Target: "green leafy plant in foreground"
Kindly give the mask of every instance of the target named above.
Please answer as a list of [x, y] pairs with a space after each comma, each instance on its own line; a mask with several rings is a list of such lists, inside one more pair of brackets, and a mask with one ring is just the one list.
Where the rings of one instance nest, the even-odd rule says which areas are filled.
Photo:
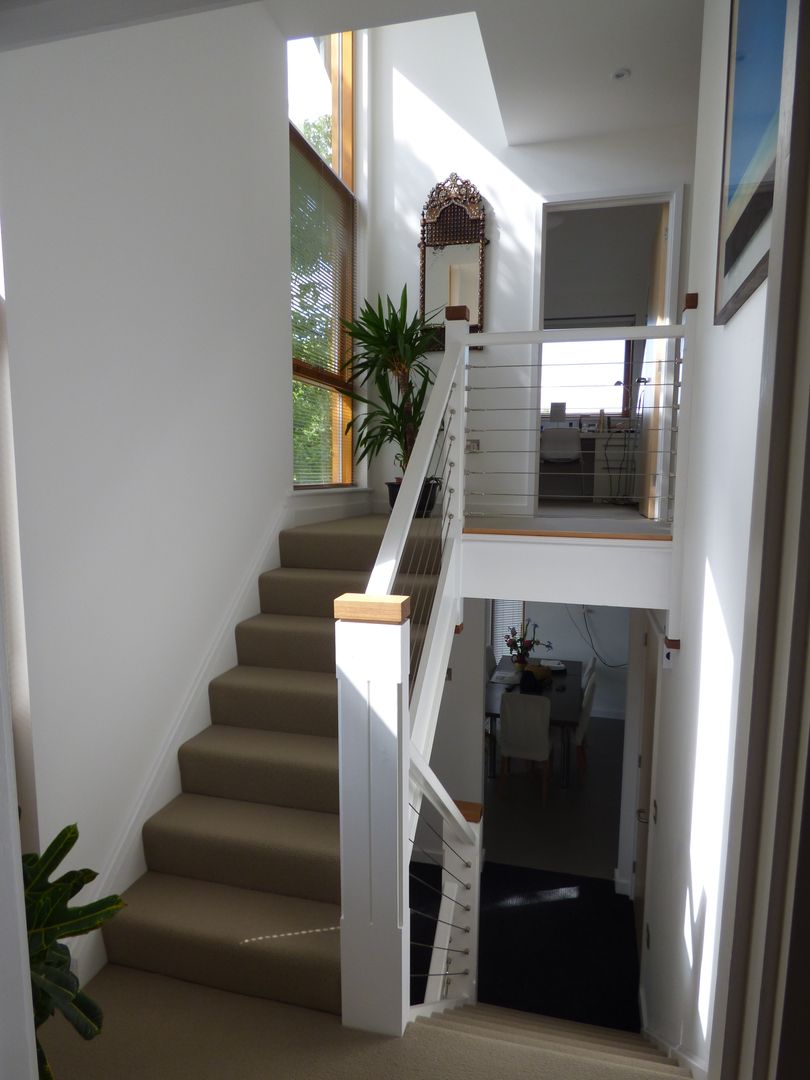
[[[80, 990], [78, 979], [70, 970], [70, 950], [60, 939], [84, 934], [96, 929], [125, 905], [119, 896], [112, 895], [86, 905], [70, 907], [69, 902], [82, 888], [97, 877], [94, 871], [87, 869], [71, 870], [52, 882], [51, 875], [75, 845], [79, 834], [76, 824], [64, 828], [42, 854], [24, 854], [22, 860], [35, 1029], [40, 1027], [58, 1009], [84, 1039], [94, 1038], [101, 1030], [102, 1016], [99, 1006]], [[42, 1047], [37, 1039], [37, 1052], [40, 1080], [53, 1080], [53, 1074]]]

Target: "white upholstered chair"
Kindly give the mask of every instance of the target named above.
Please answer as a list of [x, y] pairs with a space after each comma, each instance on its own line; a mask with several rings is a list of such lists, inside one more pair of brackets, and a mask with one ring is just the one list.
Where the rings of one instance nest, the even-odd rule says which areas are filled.
[[579, 722], [575, 731], [575, 738], [578, 772], [581, 779], [586, 769], [587, 765], [586, 738], [590, 720], [597, 680], [594, 672], [590, 677], [584, 692]]
[[[547, 427], [541, 432], [540, 443], [541, 480], [544, 472], [558, 480], [560, 472], [578, 472], [580, 480], [580, 490], [583, 497], [585, 493], [584, 476], [580, 432], [578, 428], [560, 427]], [[559, 467], [577, 465], [575, 470]], [[542, 468], [543, 464], [548, 465], [547, 469]]]
[[593, 655], [584, 667], [581, 682], [581, 686], [583, 690], [587, 687], [588, 682], [595, 671], [596, 665], [596, 659]]
[[492, 677], [497, 667], [497, 663], [493, 648], [489, 643], [485, 647], [485, 662], [486, 678], [488, 682]]
[[509, 772], [511, 757], [540, 762], [543, 766], [543, 802], [547, 802], [550, 776], [551, 745], [549, 732], [551, 704], [547, 697], [534, 694], [523, 694], [512, 692], [503, 694], [500, 709], [500, 746], [502, 762], [502, 772]]

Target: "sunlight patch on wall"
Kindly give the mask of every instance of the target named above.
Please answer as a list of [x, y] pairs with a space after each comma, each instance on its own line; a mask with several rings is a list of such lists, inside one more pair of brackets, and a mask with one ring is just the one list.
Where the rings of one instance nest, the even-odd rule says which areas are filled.
[[[734, 657], [720, 599], [708, 560], [705, 571], [699, 698], [690, 841], [691, 897], [693, 908], [687, 935], [692, 938], [701, 901], [705, 899], [705, 923], [701, 948], [694, 950], [702, 955], [698, 992], [698, 1013], [704, 1036], [708, 1036], [709, 1018], [713, 992], [723, 858], [723, 843], [730, 761], [731, 697], [734, 674]], [[692, 946], [687, 944], [688, 952], [692, 954]]]
[[[423, 175], [436, 178], [431, 182], [443, 180], [453, 171], [475, 184], [490, 204], [495, 204], [498, 212], [487, 223], [487, 235], [491, 238], [497, 226], [499, 243], [505, 253], [530, 260], [534, 250], [534, 210], [543, 200], [456, 121], [398, 70], [393, 68], [393, 104], [394, 134], [399, 160], [407, 161], [406, 154], [419, 165]], [[407, 214], [414, 201], [412, 192], [395, 195], [395, 211]], [[511, 227], [512, 223], [501, 220], [504, 206], [517, 216], [525, 218], [522, 229]], [[421, 199], [426, 198], [431, 185], [420, 191]], [[407, 176], [397, 180], [407, 181]]]

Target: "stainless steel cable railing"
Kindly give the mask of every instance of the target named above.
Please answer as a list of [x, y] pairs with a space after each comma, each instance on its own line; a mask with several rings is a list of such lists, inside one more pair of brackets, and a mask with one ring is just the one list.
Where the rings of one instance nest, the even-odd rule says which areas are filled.
[[[664, 524], [673, 523], [681, 393], [682, 358], [672, 346], [658, 340], [643, 358], [629, 354], [622, 368], [616, 360], [580, 359], [498, 362], [498, 349], [488, 349], [487, 361], [467, 364], [465, 423], [465, 518], [525, 516], [527, 503], [541, 513], [544, 504], [600, 503], [634, 507], [645, 517]], [[636, 339], [649, 329], [659, 340], [668, 328], [633, 328]], [[588, 346], [580, 330], [576, 347], [581, 358]], [[595, 342], [601, 340], [601, 330], [590, 330]], [[670, 329], [673, 339], [679, 328]]]

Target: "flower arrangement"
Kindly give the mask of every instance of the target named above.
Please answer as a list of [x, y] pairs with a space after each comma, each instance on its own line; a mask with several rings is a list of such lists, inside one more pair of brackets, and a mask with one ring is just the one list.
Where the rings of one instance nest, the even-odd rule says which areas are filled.
[[509, 627], [504, 639], [509, 650], [512, 661], [519, 665], [525, 665], [528, 661], [531, 653], [536, 646], [541, 645], [549, 651], [553, 644], [549, 641], [542, 641], [534, 636], [537, 629], [537, 623], [527, 619], [519, 629], [515, 627]]

